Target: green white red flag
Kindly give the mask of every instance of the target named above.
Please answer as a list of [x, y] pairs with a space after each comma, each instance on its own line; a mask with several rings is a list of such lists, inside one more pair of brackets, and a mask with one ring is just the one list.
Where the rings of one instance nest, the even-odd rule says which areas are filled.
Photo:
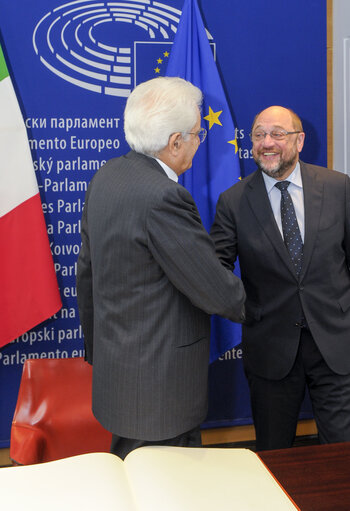
[[12, 85], [2, 50], [0, 45], [0, 348], [56, 313], [62, 306], [39, 192], [25, 126], [15, 92]]

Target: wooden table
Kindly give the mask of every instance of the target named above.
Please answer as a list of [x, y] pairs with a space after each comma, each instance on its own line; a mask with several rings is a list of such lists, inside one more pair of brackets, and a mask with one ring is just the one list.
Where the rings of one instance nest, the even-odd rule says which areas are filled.
[[350, 511], [350, 442], [343, 443], [302, 447], [270, 451], [262, 451], [257, 453], [297, 505], [303, 511]]

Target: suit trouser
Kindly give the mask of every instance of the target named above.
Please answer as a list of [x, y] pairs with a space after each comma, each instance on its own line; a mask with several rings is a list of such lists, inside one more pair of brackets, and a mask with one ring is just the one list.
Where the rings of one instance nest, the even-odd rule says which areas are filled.
[[309, 392], [320, 443], [328, 443], [350, 441], [350, 375], [338, 375], [329, 368], [317, 347], [309, 330], [304, 328], [301, 331], [300, 342], [296, 360], [289, 374], [281, 380], [267, 380], [246, 371], [250, 389], [253, 418], [256, 432], [256, 450], [285, 448], [292, 446], [295, 438], [298, 417], [307, 385]]
[[200, 427], [198, 425], [196, 428], [172, 438], [159, 441], [151, 441], [134, 439], [122, 437], [113, 434], [110, 453], [118, 455], [123, 460], [129, 452], [139, 447], [155, 445], [189, 447], [202, 447]]

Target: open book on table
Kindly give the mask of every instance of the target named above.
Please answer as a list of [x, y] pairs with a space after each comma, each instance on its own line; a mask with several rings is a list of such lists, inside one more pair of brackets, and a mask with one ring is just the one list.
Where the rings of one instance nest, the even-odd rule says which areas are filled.
[[10, 510], [61, 511], [79, 510], [88, 511], [159, 511], [212, 511], [216, 510], [259, 511], [295, 511], [296, 507], [257, 455], [248, 449], [222, 448], [194, 448], [151, 446], [137, 449], [127, 456], [124, 462], [114, 455], [106, 453], [95, 453], [76, 456], [42, 464], [0, 469], [0, 496], [2, 507]]

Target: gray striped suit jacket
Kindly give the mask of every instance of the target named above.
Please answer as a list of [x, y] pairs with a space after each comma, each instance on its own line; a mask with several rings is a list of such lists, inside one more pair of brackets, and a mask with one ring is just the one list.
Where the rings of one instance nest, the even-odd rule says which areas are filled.
[[96, 173], [88, 188], [82, 221], [82, 246], [78, 261], [77, 285], [79, 311], [85, 339], [86, 359], [93, 364], [93, 413], [105, 428], [119, 436], [154, 441], [174, 437], [191, 429], [204, 421], [207, 411], [207, 382], [210, 328], [209, 314], [216, 313], [235, 321], [241, 321], [244, 307], [245, 293], [241, 281], [221, 265], [215, 254], [214, 245], [202, 224], [193, 199], [185, 188], [169, 179], [155, 159], [131, 151], [127, 155], [110, 160]]

